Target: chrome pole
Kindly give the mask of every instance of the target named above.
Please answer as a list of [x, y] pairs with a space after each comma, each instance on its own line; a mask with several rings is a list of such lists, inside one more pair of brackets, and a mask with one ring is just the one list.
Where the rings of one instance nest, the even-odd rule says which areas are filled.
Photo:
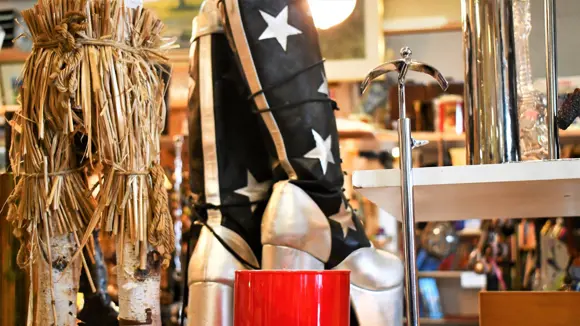
[[411, 59], [412, 50], [406, 47], [401, 50], [401, 59], [385, 63], [371, 71], [362, 83], [363, 92], [367, 89], [371, 81], [389, 72], [398, 72], [399, 110], [399, 134], [401, 185], [401, 201], [404, 247], [406, 287], [406, 314], [408, 326], [419, 326], [418, 291], [418, 284], [416, 266], [415, 231], [413, 176], [412, 169], [413, 165], [412, 154], [412, 149], [425, 145], [427, 141], [417, 141], [412, 138], [410, 120], [406, 116], [405, 83], [407, 73], [411, 70], [432, 76], [445, 91], [448, 87], [448, 82], [438, 70], [431, 66]]
[[463, 43], [465, 72], [465, 120], [467, 155], [467, 161], [469, 165], [515, 162], [520, 160], [519, 145], [519, 131], [516, 80], [516, 64], [514, 46], [513, 13], [513, 0], [462, 0]]
[[[416, 256], [414, 228], [415, 224], [414, 209], [414, 197], [412, 168], [413, 164], [412, 159], [412, 140], [410, 119], [406, 117], [405, 80], [407, 71], [405, 68], [400, 74], [398, 83], [399, 97], [399, 134], [400, 152], [401, 188], [402, 210], [402, 220], [404, 243], [405, 270], [406, 278], [406, 305], [407, 325], [412, 326], [419, 326], [418, 296], [418, 284], [416, 268]], [[400, 52], [406, 61], [410, 56], [410, 50], [406, 52]]]
[[548, 138], [548, 152], [550, 159], [559, 159], [560, 155], [559, 150], [559, 137], [556, 117], [557, 113], [558, 87], [557, 58], [557, 30], [556, 23], [555, 0], [544, 0], [545, 14], [545, 35], [546, 57], [546, 74], [547, 96], [548, 109], [547, 116]]
[[[419, 326], [418, 296], [418, 284], [416, 268], [416, 255], [414, 229], [415, 224], [414, 209], [414, 198], [412, 168], [412, 150], [411, 127], [409, 118], [400, 118], [399, 123], [400, 161], [401, 179], [402, 217], [403, 235], [405, 244], [404, 248], [406, 283], [406, 305], [407, 325], [412, 326]], [[404, 85], [399, 84], [399, 96], [405, 96]], [[403, 97], [403, 103], [405, 102]]]

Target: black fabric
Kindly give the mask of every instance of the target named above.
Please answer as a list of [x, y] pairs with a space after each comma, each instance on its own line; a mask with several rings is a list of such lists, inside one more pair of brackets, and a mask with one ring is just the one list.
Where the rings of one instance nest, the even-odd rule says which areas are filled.
[[332, 239], [332, 247], [331, 254], [328, 261], [325, 265], [327, 269], [331, 269], [337, 266], [353, 252], [358, 249], [372, 246], [366, 235], [364, 227], [358, 217], [353, 212], [352, 216], [356, 230], [347, 229], [348, 232], [345, 238], [340, 224], [332, 220], [330, 220]]
[[350, 326], [359, 326], [359, 324], [357, 316], [355, 312], [354, 307], [351, 302], [350, 307], [350, 317], [351, 315], [350, 322]]
[[[317, 32], [310, 14], [307, 0], [238, 0], [245, 33], [255, 67], [262, 89], [284, 141], [288, 159], [297, 175], [297, 179], [290, 181], [304, 190], [329, 218], [338, 212], [343, 199], [342, 188], [344, 181], [340, 164], [339, 139], [332, 101], [312, 101], [312, 99], [329, 98], [326, 94], [318, 92], [325, 79], [324, 65], [316, 64], [322, 61]], [[357, 231], [349, 229], [346, 238], [340, 224], [330, 219], [332, 235], [332, 247], [330, 260], [326, 263], [326, 268], [333, 268], [354, 251], [360, 248], [370, 246], [362, 225], [358, 218], [352, 214]], [[286, 51], [275, 38], [258, 40], [268, 26], [260, 11], [276, 17], [288, 6], [288, 24], [301, 31], [301, 34], [288, 36]], [[319, 160], [304, 157], [317, 146], [312, 131], [317, 132], [324, 140], [331, 136], [331, 150], [335, 163], [329, 162], [325, 174]], [[279, 160], [271, 135], [262, 123], [263, 138], [271, 156]], [[273, 175], [276, 181], [287, 180], [288, 176], [279, 165], [274, 165]], [[226, 17], [227, 32], [231, 33], [229, 22], [232, 17]], [[229, 8], [225, 11], [229, 15], [237, 13]], [[235, 43], [230, 35], [231, 44], [235, 49]], [[254, 110], [263, 110], [263, 107], [255, 107]], [[273, 109], [282, 107], [286, 109], [281, 110]], [[298, 106], [293, 103], [303, 103]]]
[[[318, 65], [310, 69], [305, 69], [321, 61], [322, 57], [319, 49], [318, 36], [311, 17], [308, 13], [308, 1], [269, 0], [239, 1], [246, 35], [254, 61], [254, 65], [263, 88], [266, 89], [293, 75], [296, 71], [305, 70], [303, 73], [291, 79], [286, 83], [265, 92], [270, 107], [276, 107], [307, 100], [324, 97], [318, 90], [324, 79], [324, 65]], [[312, 133], [313, 129], [325, 139], [332, 136], [332, 151], [335, 161], [339, 163], [340, 157], [337, 129], [331, 102], [310, 102], [289, 110], [279, 110], [272, 113], [284, 138], [288, 157], [300, 180], [312, 180], [317, 182], [328, 191], [338, 191], [343, 185], [343, 176], [339, 165], [330, 163], [324, 176], [319, 160], [303, 158], [316, 145]], [[303, 34], [288, 36], [287, 41], [287, 48], [285, 52], [276, 39], [259, 40], [260, 35], [267, 29], [267, 24], [261, 15], [260, 10], [272, 16], [277, 16], [288, 5], [288, 23], [299, 30]], [[272, 156], [276, 157], [275, 147], [271, 143], [269, 147]], [[325, 212], [328, 216], [337, 212], [338, 207], [332, 212]]]
[[[195, 196], [197, 207], [205, 205], [204, 160], [202, 140], [201, 116], [199, 98], [199, 78], [212, 78], [213, 82], [214, 109], [216, 133], [217, 154], [221, 202], [225, 207], [220, 208], [222, 215], [222, 225], [240, 235], [250, 245], [259, 261], [261, 257], [260, 224], [266, 202], [258, 203], [253, 213], [249, 198], [235, 192], [247, 186], [248, 170], [259, 183], [272, 180], [268, 154], [260, 138], [258, 119], [251, 111], [250, 104], [247, 100], [249, 93], [238, 71], [233, 54], [224, 35], [215, 34], [207, 37], [212, 37], [212, 48], [213, 76], [199, 76], [199, 51], [195, 52], [191, 71], [194, 81], [190, 99], [190, 115], [191, 189]], [[203, 217], [207, 216], [207, 210], [201, 209], [196, 212]], [[246, 204], [240, 206], [234, 204]]]

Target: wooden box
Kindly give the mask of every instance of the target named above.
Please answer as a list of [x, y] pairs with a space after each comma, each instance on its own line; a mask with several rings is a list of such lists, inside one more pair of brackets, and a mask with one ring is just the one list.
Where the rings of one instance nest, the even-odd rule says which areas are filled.
[[479, 301], [480, 309], [480, 326], [576, 326], [580, 325], [580, 293], [576, 292], [481, 292]]

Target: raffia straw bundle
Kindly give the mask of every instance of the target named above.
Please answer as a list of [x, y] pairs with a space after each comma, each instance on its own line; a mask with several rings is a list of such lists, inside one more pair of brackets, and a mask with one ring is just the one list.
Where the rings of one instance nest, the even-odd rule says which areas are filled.
[[[162, 54], [172, 46], [159, 35], [164, 26], [149, 10], [124, 8], [124, 0], [39, 0], [37, 5], [22, 14], [30, 30], [34, 45], [32, 53], [25, 65], [22, 95], [22, 111], [13, 123], [16, 135], [11, 156], [19, 182], [11, 199], [10, 218], [23, 240], [22, 265], [30, 264], [36, 258], [41, 235], [46, 242], [55, 234], [84, 231], [75, 259], [90, 239], [93, 230], [100, 226], [116, 235], [121, 248], [118, 252], [120, 266], [124, 266], [124, 257], [128, 251], [132, 262], [138, 257], [138, 269], [145, 275], [156, 267], [156, 253], [163, 256], [162, 265], [168, 266], [174, 245], [172, 221], [167, 202], [167, 194], [163, 186], [164, 172], [159, 163], [159, 139], [165, 120], [164, 93], [166, 89], [159, 66], [169, 60]], [[88, 163], [102, 165], [103, 171], [96, 209], [90, 198], [80, 157], [84, 157]], [[74, 141], [85, 144], [79, 153], [74, 151]], [[130, 245], [132, 250], [123, 250]]]
[[[58, 103], [58, 92], [48, 76], [55, 68], [55, 61], [58, 55], [54, 52], [36, 50], [26, 61], [23, 72], [23, 85], [20, 96], [21, 108], [11, 123], [13, 127], [13, 141], [10, 154], [12, 167], [17, 181], [15, 189], [8, 201], [9, 208], [8, 219], [14, 227], [16, 236], [20, 239], [22, 244], [18, 254], [18, 263], [20, 267], [29, 269], [31, 277], [35, 266], [39, 285], [37, 311], [37, 319], [50, 320], [57, 325], [76, 321], [76, 317], [67, 315], [65, 311], [56, 312], [68, 308], [71, 295], [66, 295], [78, 287], [78, 259], [72, 259], [72, 255], [80, 248], [79, 238], [82, 237], [95, 210], [95, 202], [87, 188], [82, 158], [83, 149], [80, 154], [75, 151], [75, 141], [83, 124], [78, 112], [71, 110], [63, 110]], [[29, 323], [32, 319], [33, 293], [31, 288], [29, 310]], [[88, 272], [85, 259], [81, 256], [86, 271]]]

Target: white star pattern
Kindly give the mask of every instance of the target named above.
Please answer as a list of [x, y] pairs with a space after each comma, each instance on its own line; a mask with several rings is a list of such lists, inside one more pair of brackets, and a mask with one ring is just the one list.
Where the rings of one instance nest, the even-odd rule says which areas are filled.
[[345, 205], [343, 204], [340, 209], [338, 213], [330, 217], [330, 219], [340, 224], [343, 232], [343, 237], [346, 238], [349, 229], [356, 231], [356, 227], [354, 223], [352, 213], [350, 210], [346, 209]]
[[[250, 202], [256, 202], [266, 198], [268, 192], [270, 188], [271, 181], [267, 181], [259, 183], [251, 173], [249, 170], [247, 173], [247, 186], [234, 191], [236, 193], [240, 195], [248, 197]], [[250, 206], [253, 213], [256, 208], [256, 204]]]
[[259, 40], [264, 40], [268, 39], [275, 38], [282, 47], [285, 52], [287, 49], [287, 41], [289, 36], [294, 35], [302, 34], [302, 32], [296, 28], [288, 24], [288, 6], [287, 6], [275, 17], [274, 17], [260, 10], [260, 13], [268, 25], [266, 29], [259, 38]]
[[323, 81], [321, 85], [318, 90], [318, 92], [324, 94], [328, 96], [329, 94], [328, 82], [325, 75], [323, 73], [322, 75]]
[[332, 137], [330, 134], [326, 140], [323, 139], [321, 135], [317, 133], [313, 128], [312, 133], [316, 144], [315, 148], [303, 156], [306, 158], [313, 159], [318, 159], [321, 165], [323, 173], [325, 176], [328, 166], [329, 162], [334, 164], [335, 162], [331, 149], [332, 147]]

